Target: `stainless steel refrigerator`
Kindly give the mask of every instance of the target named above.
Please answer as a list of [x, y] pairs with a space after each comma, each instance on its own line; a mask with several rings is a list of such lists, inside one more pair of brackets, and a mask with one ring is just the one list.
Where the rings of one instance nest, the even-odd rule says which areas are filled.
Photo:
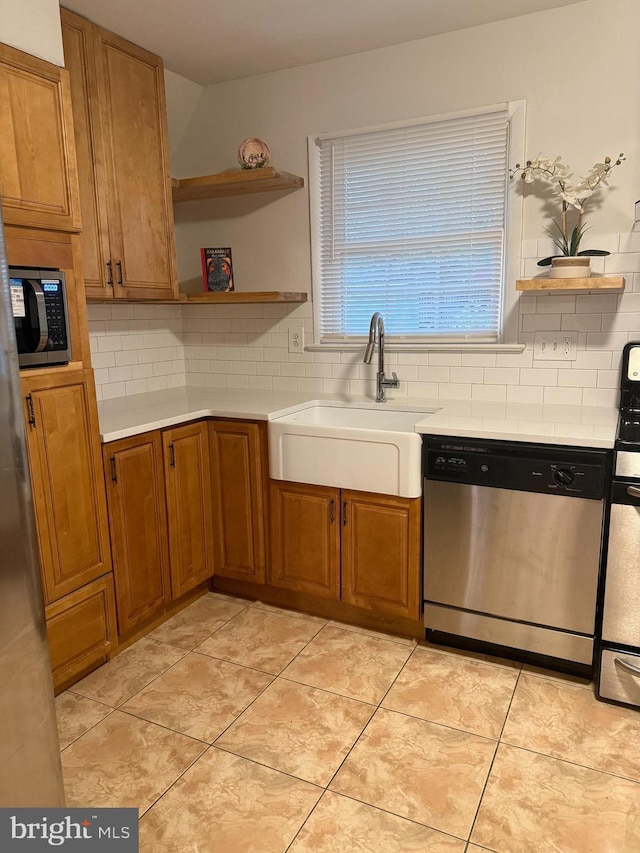
[[33, 507], [27, 460], [17, 352], [9, 289], [4, 236], [0, 216], [0, 807], [65, 806], [50, 665], [38, 557]]

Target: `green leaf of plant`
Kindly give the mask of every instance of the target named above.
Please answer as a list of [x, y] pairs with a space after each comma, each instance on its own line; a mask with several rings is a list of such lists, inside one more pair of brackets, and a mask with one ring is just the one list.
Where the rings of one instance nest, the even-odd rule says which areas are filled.
[[537, 264], [539, 266], [550, 266], [552, 262], [553, 259], [557, 257], [563, 257], [563, 255], [555, 255], [543, 259], [538, 261]]
[[610, 252], [605, 250], [589, 249], [591, 250], [583, 250], [576, 253], [580, 256], [606, 256], [610, 255]]
[[568, 254], [568, 247], [561, 226], [556, 220], [552, 220], [555, 227], [558, 233], [556, 234], [553, 229], [549, 228], [544, 229], [549, 235], [562, 254]]

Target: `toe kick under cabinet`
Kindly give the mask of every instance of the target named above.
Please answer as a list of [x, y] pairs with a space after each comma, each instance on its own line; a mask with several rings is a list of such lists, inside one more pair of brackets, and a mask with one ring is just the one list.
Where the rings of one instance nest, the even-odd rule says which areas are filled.
[[420, 612], [420, 556], [421, 498], [411, 499], [319, 486], [271, 480], [271, 560], [269, 582], [275, 586], [320, 597], [340, 600], [344, 603], [379, 613], [416, 620]]

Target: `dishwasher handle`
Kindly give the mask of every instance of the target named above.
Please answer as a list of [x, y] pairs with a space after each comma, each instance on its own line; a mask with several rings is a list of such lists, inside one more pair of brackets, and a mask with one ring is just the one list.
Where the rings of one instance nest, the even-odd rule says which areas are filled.
[[636, 677], [640, 677], [640, 667], [633, 665], [621, 658], [616, 657], [614, 660], [615, 664], [624, 670], [628, 672]]
[[612, 487], [611, 499], [613, 505], [628, 505], [640, 509], [640, 480], [635, 483], [627, 481], [616, 480], [614, 479]]

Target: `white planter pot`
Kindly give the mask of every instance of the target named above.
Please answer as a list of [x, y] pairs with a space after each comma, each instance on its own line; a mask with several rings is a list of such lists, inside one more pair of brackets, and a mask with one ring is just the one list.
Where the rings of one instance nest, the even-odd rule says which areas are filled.
[[587, 278], [591, 276], [590, 256], [563, 256], [552, 259], [549, 275], [550, 278]]

